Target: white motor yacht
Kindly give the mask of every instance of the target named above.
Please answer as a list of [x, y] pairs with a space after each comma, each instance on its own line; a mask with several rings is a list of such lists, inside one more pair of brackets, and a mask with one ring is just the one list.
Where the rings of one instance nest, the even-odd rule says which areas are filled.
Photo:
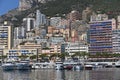
[[15, 63], [11, 62], [4, 62], [6, 63], [2, 63], [2, 69], [5, 70], [15, 70], [16, 66], [15, 67]]

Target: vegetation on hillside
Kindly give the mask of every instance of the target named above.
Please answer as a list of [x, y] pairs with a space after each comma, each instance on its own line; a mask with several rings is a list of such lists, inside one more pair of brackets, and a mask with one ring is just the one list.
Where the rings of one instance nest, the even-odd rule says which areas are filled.
[[61, 14], [59, 15], [66, 14], [72, 10], [72, 9], [76, 9], [80, 11], [81, 13], [86, 7], [90, 6], [92, 7], [94, 11], [101, 10], [101, 11], [106, 13], [110, 13], [112, 14], [114, 12], [119, 12], [120, 8], [119, 6], [120, 4], [120, 0], [58, 0], [50, 2], [49, 2], [43, 5], [43, 8], [41, 10], [43, 13], [49, 16], [56, 16], [56, 14]]

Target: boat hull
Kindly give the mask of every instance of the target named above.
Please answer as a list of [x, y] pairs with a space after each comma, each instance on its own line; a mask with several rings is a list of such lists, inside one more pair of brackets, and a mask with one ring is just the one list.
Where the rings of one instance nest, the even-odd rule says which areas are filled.
[[6, 71], [9, 70], [15, 70], [16, 66], [13, 64], [4, 64], [3, 66], [2, 64], [2, 69]]
[[32, 67], [28, 64], [17, 64], [16, 67], [17, 70], [30, 70], [31, 68]]

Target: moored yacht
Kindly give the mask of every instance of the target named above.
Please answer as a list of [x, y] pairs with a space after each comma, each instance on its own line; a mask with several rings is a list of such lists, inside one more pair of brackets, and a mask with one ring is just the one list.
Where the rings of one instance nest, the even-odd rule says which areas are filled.
[[21, 62], [16, 62], [16, 69], [19, 70], [30, 70], [31, 69], [31, 65], [30, 65], [29, 61], [19, 61]]
[[93, 65], [91, 64], [85, 64], [84, 67], [85, 70], [92, 70], [93, 69]]
[[77, 64], [73, 66], [73, 70], [83, 70], [84, 68], [85, 67], [81, 64]]
[[15, 63], [11, 62], [4, 62], [6, 63], [2, 63], [2, 69], [5, 70], [15, 70], [16, 66], [15, 67]]
[[32, 64], [32, 69], [53, 69], [55, 64], [52, 62], [37, 62]]
[[59, 62], [59, 61], [55, 63], [55, 70], [63, 70], [64, 69], [63, 62]]
[[72, 60], [66, 60], [68, 61], [64, 61], [63, 66], [64, 64], [64, 69], [69, 70], [73, 70], [71, 69], [75, 70], [79, 68], [75, 66], [78, 66], [78, 62], [76, 62]]

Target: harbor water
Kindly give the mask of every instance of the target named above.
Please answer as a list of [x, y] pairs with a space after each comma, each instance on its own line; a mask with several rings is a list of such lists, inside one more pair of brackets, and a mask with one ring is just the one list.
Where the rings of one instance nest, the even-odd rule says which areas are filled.
[[53, 70], [51, 69], [47, 70], [43, 69], [35, 70], [27, 70], [25, 71], [26, 70], [22, 71], [17, 70], [11, 71], [6, 71], [0, 70], [0, 80], [120, 80], [120, 75], [119, 77], [120, 70], [119, 68], [115, 68], [111, 69], [107, 68], [109, 69], [104, 69], [88, 70], [75, 71], [69, 70]]

